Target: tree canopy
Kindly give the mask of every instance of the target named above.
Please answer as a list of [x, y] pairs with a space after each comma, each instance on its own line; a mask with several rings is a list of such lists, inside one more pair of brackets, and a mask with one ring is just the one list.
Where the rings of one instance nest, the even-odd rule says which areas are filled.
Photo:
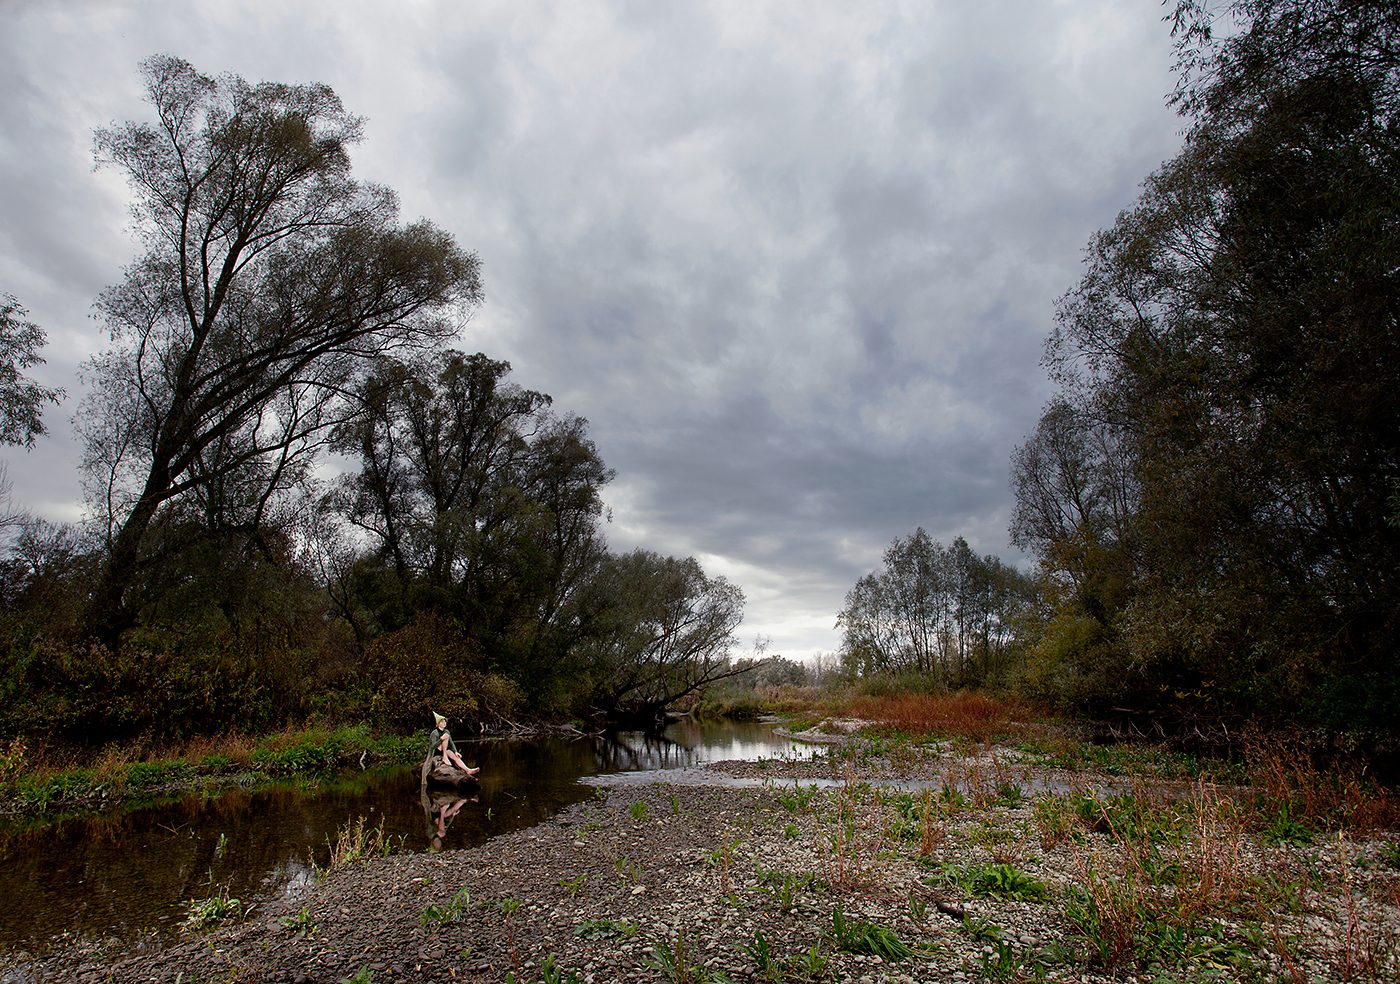
[[326, 85], [249, 84], [237, 76], [207, 77], [179, 58], [156, 56], [141, 66], [155, 122], [128, 122], [97, 131], [97, 160], [125, 173], [133, 193], [132, 209], [144, 251], [97, 303], [114, 345], [89, 364], [92, 386], [82, 416], [90, 490], [105, 524], [108, 558], [94, 620], [102, 639], [114, 646], [142, 602], [128, 594], [139, 568], [157, 560], [149, 533], [160, 509], [179, 498], [201, 494], [214, 514], [255, 529], [270, 501], [297, 478], [332, 426], [356, 410], [346, 396], [373, 356], [396, 347], [448, 338], [482, 296], [477, 259], [426, 220], [400, 226], [393, 192], [352, 179], [348, 147], [360, 138], [362, 126]]
[[57, 403], [63, 393], [60, 389], [41, 386], [27, 377], [24, 371], [44, 362], [39, 353], [45, 341], [44, 330], [28, 319], [28, 312], [13, 295], [0, 291], [0, 443], [32, 446], [36, 436], [44, 433], [42, 411], [45, 403]]

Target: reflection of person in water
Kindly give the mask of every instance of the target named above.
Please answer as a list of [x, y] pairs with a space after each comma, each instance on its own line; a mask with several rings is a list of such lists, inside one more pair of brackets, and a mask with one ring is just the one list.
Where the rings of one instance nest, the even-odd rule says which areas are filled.
[[464, 772], [469, 776], [475, 776], [480, 769], [468, 767], [458, 750], [447, 727], [447, 719], [440, 714], [434, 712], [435, 727], [430, 736], [430, 744], [434, 758]]
[[476, 802], [477, 796], [469, 799], [454, 797], [447, 800], [432, 799], [428, 803], [430, 844], [433, 851], [441, 851], [448, 826], [467, 802]]

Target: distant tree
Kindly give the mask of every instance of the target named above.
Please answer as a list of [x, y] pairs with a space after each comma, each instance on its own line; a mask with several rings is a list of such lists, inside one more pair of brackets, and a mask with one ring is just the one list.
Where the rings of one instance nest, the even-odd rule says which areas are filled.
[[588, 619], [588, 629], [575, 650], [580, 672], [591, 681], [590, 705], [596, 714], [652, 722], [671, 705], [719, 680], [744, 672], [729, 661], [735, 630], [743, 619], [744, 593], [722, 577], [709, 577], [693, 558], [678, 559], [640, 550], [609, 558], [592, 581], [578, 611]]
[[837, 624], [844, 629], [842, 660], [848, 671], [858, 675], [880, 672], [915, 672], [947, 685], [960, 685], [987, 678], [1010, 642], [1010, 620], [1027, 592], [1023, 577], [993, 556], [977, 556], [961, 536], [947, 549], [920, 528], [908, 537], [894, 540], [884, 554], [883, 568], [860, 578], [847, 596]]
[[115, 345], [89, 365], [91, 389], [80, 418], [91, 490], [106, 527], [106, 566], [96, 591], [94, 621], [99, 637], [112, 646], [135, 620], [138, 602], [127, 594], [139, 570], [156, 562], [148, 534], [160, 510], [178, 497], [199, 495], [203, 506], [256, 524], [261, 506], [295, 481], [332, 426], [350, 411], [342, 398], [370, 358], [393, 347], [449, 338], [481, 295], [477, 260], [425, 220], [400, 227], [395, 197], [387, 188], [353, 181], [347, 148], [361, 137], [361, 124], [326, 85], [249, 84], [237, 76], [207, 77], [179, 58], [156, 56], [141, 65], [156, 122], [119, 124], [96, 132], [97, 158], [128, 176], [143, 253], [97, 302]]
[[28, 312], [13, 295], [0, 291], [0, 443], [32, 446], [36, 436], [44, 433], [42, 410], [45, 403], [57, 403], [63, 395], [61, 389], [44, 387], [27, 378], [24, 371], [44, 362], [38, 353], [45, 342], [45, 332], [28, 318]]

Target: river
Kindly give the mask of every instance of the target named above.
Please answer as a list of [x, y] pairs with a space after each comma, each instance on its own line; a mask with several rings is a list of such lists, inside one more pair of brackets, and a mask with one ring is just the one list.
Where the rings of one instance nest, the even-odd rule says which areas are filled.
[[361, 816], [370, 828], [380, 827], [400, 851], [450, 850], [478, 845], [499, 834], [540, 823], [567, 806], [596, 794], [590, 779], [661, 770], [686, 770], [712, 761], [812, 754], [811, 750], [774, 734], [771, 726], [751, 723], [680, 721], [655, 737], [636, 732], [572, 738], [558, 736], [458, 743], [467, 761], [482, 765], [480, 791], [446, 820], [430, 815], [419, 797], [417, 766], [374, 767], [316, 779], [299, 779], [267, 788], [188, 794], [153, 802], [128, 802], [115, 812], [64, 819], [38, 829], [0, 825], [0, 957], [39, 952], [65, 937], [135, 939], [147, 933], [170, 936], [185, 916], [189, 901], [224, 890], [247, 904], [295, 890], [325, 864], [338, 830]]

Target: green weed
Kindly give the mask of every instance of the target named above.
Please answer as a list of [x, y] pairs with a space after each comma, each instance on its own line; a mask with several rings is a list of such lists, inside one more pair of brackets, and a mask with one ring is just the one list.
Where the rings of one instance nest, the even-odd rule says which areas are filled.
[[308, 938], [313, 937], [317, 929], [308, 907], [303, 906], [296, 915], [283, 917], [279, 922], [286, 929]]
[[1302, 847], [1311, 845], [1315, 838], [1315, 833], [1307, 824], [1293, 816], [1287, 803], [1280, 805], [1279, 811], [1262, 830], [1260, 836], [1267, 843], [1273, 845], [1288, 845]]
[[893, 930], [872, 922], [846, 917], [839, 902], [833, 909], [832, 924], [829, 935], [838, 949], [852, 953], [874, 955], [890, 961], [899, 961], [914, 956], [916, 951], [901, 940]]
[[679, 928], [675, 940], [653, 945], [651, 957], [647, 959], [646, 965], [661, 974], [663, 979], [673, 984], [727, 984], [731, 980], [726, 974], [690, 964], [687, 953], [684, 928]]
[[420, 925], [427, 929], [430, 923], [441, 926], [459, 922], [462, 918], [470, 904], [470, 897], [468, 889], [464, 887], [457, 892], [453, 899], [443, 905], [431, 904], [426, 907], [420, 917]]
[[992, 981], [1042, 981], [1046, 979], [1047, 969], [1040, 955], [1031, 950], [1017, 947], [1006, 941], [997, 941], [991, 952], [981, 954], [979, 960], [979, 973], [984, 979]]
[[937, 874], [929, 880], [939, 881], [959, 887], [966, 893], [974, 896], [1003, 898], [1019, 901], [1038, 902], [1044, 900], [1048, 894], [1048, 888], [1042, 881], [1008, 864], [973, 865], [964, 867], [948, 864], [940, 867]]
[[396, 846], [402, 846], [403, 838], [385, 834], [382, 819], [376, 828], [367, 828], [365, 817], [359, 816], [354, 820], [349, 820], [337, 830], [336, 842], [329, 846], [329, 856], [326, 868], [317, 870], [322, 880], [331, 872], [373, 858], [387, 857]]
[[182, 930], [188, 932], [201, 931], [231, 919], [241, 918], [251, 912], [252, 906], [246, 906], [237, 898], [230, 896], [227, 885], [214, 895], [203, 899], [191, 899], [187, 906], [186, 917], [179, 926]]
[[627, 920], [620, 921], [606, 918], [585, 920], [574, 927], [574, 935], [584, 939], [595, 940], [615, 938], [629, 938], [635, 935], [637, 931], [637, 925]]
[[[564, 971], [556, 965], [554, 954], [550, 953], [545, 958], [541, 966], [539, 974], [528, 981], [519, 981], [518, 984], [583, 984], [583, 979], [574, 971]], [[513, 971], [507, 973], [506, 984], [517, 984], [518, 979]]]

